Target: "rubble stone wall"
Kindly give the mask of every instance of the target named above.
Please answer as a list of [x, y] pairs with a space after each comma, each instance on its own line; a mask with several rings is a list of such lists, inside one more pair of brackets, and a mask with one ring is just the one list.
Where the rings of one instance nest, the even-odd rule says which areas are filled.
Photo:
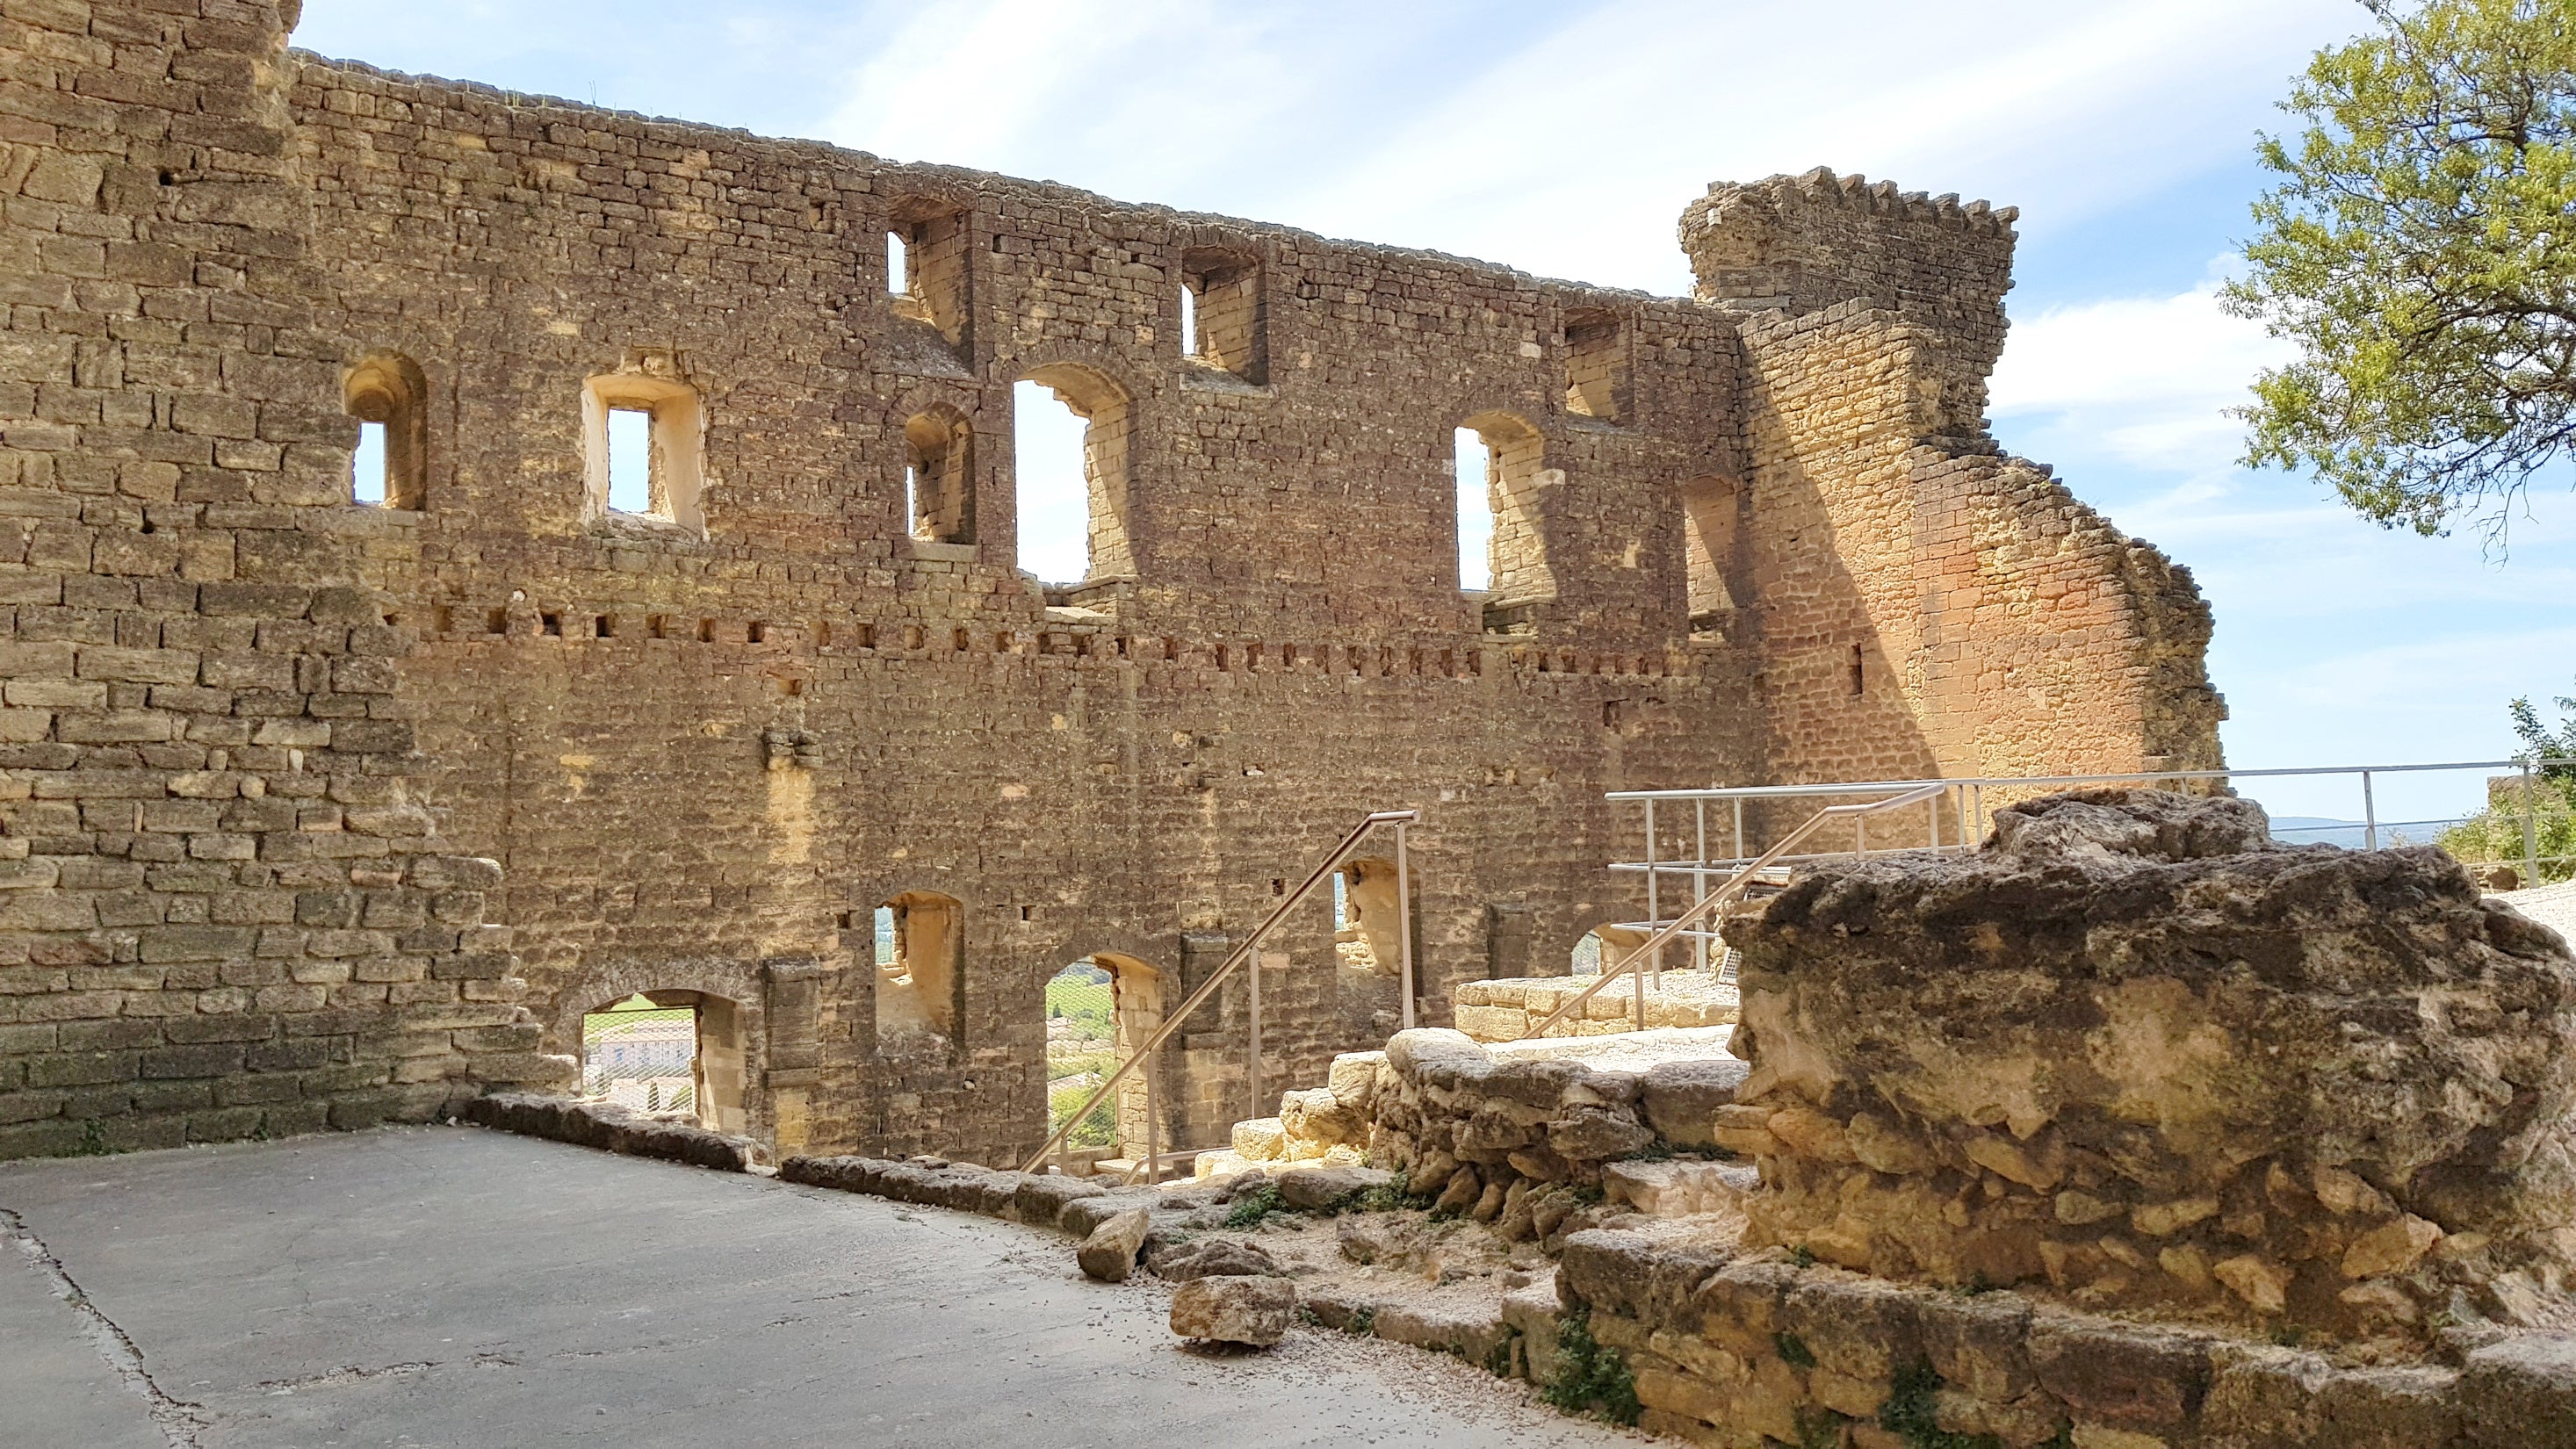
[[[320, 1120], [345, 1089], [400, 1114], [540, 1069], [506, 980], [522, 971], [549, 1049], [568, 1052], [580, 1013], [639, 989], [715, 997], [739, 1029], [750, 1130], [781, 1147], [1016, 1156], [1043, 1133], [1043, 981], [1074, 959], [1145, 962], [1176, 1002], [1361, 809], [1413, 804], [1423, 1011], [1436, 1021], [1453, 986], [1550, 963], [1609, 913], [1605, 789], [1943, 768], [2011, 693], [1923, 689], [1882, 663], [1950, 647], [2020, 659], [2043, 634], [2000, 601], [1928, 628], [1910, 577], [1941, 547], [1909, 483], [1918, 433], [1976, 434], [1981, 380], [1999, 330], [2009, 218], [1904, 201], [1790, 229], [1766, 255], [1799, 277], [1772, 301], [1654, 298], [988, 175], [378, 72], [286, 50], [292, 5], [31, 5], [1, 18], [9, 325], [0, 379], [0, 504], [21, 520], [6, 612], [0, 788], [25, 790], [0, 849], [25, 848], [0, 949], [20, 953], [0, 1015], [0, 1151], [54, 1150], [142, 1130], [212, 1136]], [[2196, 637], [2152, 624], [2198, 607], [2186, 584], [2102, 528], [2071, 565], [2092, 692], [2014, 724], [2019, 748], [2064, 770], [2216, 748]], [[1040, 381], [1092, 420], [1089, 576], [1040, 584], [1018, 572], [1013, 387]], [[1320, 918], [1280, 936], [1265, 995], [1266, 1081], [1307, 1080], [1393, 1022], [1392, 977], [1342, 969]], [[937, 1040], [880, 1041], [869, 928], [880, 903], [929, 892], [959, 903], [962, 942]], [[1239, 991], [1164, 1057], [1170, 1140], [1208, 1142], [1249, 1111]], [[1508, 595], [1458, 589], [1452, 430], [1473, 420], [1502, 446]], [[1763, 329], [1857, 300], [1927, 336], [1854, 332], [1876, 371], [1789, 381]], [[666, 472], [659, 518], [608, 510], [604, 418], [647, 407]], [[227, 1101], [288, 1014], [346, 1008], [318, 1047], [277, 1048], [320, 1115]], [[348, 461], [362, 419], [388, 427], [393, 507], [352, 505]], [[2092, 527], [2061, 492], [2019, 490], [2004, 529], [2050, 539]], [[162, 1018], [249, 1011], [245, 1051], [178, 1038]], [[1689, 581], [1691, 548], [1715, 552], [1731, 603], [1702, 612]], [[495, 860], [471, 891], [407, 860]], [[1209, 346], [1181, 355], [1182, 289], [1198, 290]], [[1994, 548], [1974, 568], [2008, 591], [2030, 552]], [[905, 236], [918, 285], [892, 296], [888, 233]], [[1877, 421], [1838, 431], [1835, 393]]]
[[1999, 812], [1995, 836], [1977, 854], [1824, 865], [1727, 926], [1742, 955], [1743, 1014], [1733, 1046], [1754, 1068], [1719, 1116], [1716, 1140], [1762, 1165], [1748, 1241], [1791, 1247], [1886, 1278], [1956, 1285], [2044, 1283], [2079, 1304], [2357, 1341], [2419, 1342], [2451, 1323], [2543, 1328], [2573, 1322], [2564, 1290], [2575, 1239], [2576, 962], [2558, 935], [2481, 896], [2455, 861], [2429, 848], [2368, 852], [2272, 845], [2259, 806], [2143, 790], [2054, 797]]

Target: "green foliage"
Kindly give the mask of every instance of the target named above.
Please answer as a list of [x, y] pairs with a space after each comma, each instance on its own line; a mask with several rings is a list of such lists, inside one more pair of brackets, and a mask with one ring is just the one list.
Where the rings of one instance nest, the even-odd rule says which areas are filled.
[[2544, 724], [2527, 696], [2514, 699], [2508, 706], [2509, 716], [2538, 780], [2527, 811], [2520, 788], [2512, 784], [2491, 793], [2488, 808], [2437, 835], [2435, 844], [2466, 864], [2504, 863], [2520, 867], [2525, 860], [2525, 823], [2528, 818], [2536, 850], [2538, 879], [2523, 884], [2537, 885], [2576, 877], [2576, 698], [2561, 696], [2553, 700], [2561, 715], [2555, 730]]
[[1557, 1336], [1562, 1363], [1555, 1381], [1539, 1390], [1541, 1399], [1568, 1413], [1592, 1412], [1616, 1424], [1634, 1426], [1642, 1413], [1631, 1371], [1620, 1353], [1598, 1343], [1589, 1330], [1589, 1311], [1579, 1310], [1561, 1317]]
[[1113, 997], [1106, 973], [1093, 968], [1087, 976], [1082, 968], [1072, 968], [1050, 979], [1045, 985], [1045, 1011], [1048, 1018], [1062, 1018], [1076, 1023], [1079, 1035], [1085, 1038], [1106, 1041], [1111, 1037]]
[[1518, 1330], [1508, 1330], [1483, 1359], [1483, 1367], [1492, 1375], [1505, 1378], [1512, 1377], [1515, 1358], [1515, 1347], [1520, 1337]]
[[1804, 1370], [1814, 1368], [1818, 1361], [1810, 1349], [1797, 1334], [1785, 1331], [1774, 1334], [1775, 1348], [1782, 1360], [1793, 1368]]
[[2568, 0], [2432, 0], [2408, 11], [2392, 0], [2363, 0], [2378, 22], [2376, 31], [2318, 52], [2281, 107], [2302, 123], [2296, 136], [2262, 138], [2257, 156], [2280, 180], [2255, 203], [2248, 274], [2226, 288], [2225, 305], [2299, 346], [2298, 360], [2261, 376], [2248, 420], [2247, 463], [2312, 469], [2364, 517], [2434, 535], [2457, 513], [2479, 523], [2498, 544], [2509, 507], [2531, 476], [2576, 445], [2576, 237], [2565, 221], [2576, 205], [2576, 4]]
[[1791, 1250], [1791, 1259], [1795, 1266], [1801, 1269], [1812, 1268], [1818, 1260], [1812, 1249], [1801, 1243]]
[[1896, 1375], [1890, 1395], [1878, 1411], [1879, 1427], [1904, 1439], [1910, 1449], [2004, 1449], [2000, 1439], [1992, 1434], [1964, 1435], [1941, 1430], [1936, 1421], [1936, 1400], [1943, 1381], [1927, 1359], [1919, 1359]]
[[1345, 1211], [1380, 1212], [1427, 1206], [1432, 1199], [1428, 1194], [1417, 1196], [1411, 1192], [1408, 1167], [1394, 1169], [1390, 1183], [1364, 1189], [1345, 1204]]
[[1271, 1216], [1286, 1216], [1295, 1210], [1286, 1205], [1275, 1187], [1266, 1183], [1250, 1192], [1239, 1196], [1231, 1202], [1225, 1225], [1231, 1229], [1245, 1230], [1258, 1228]]
[[70, 1155], [77, 1156], [101, 1156], [110, 1155], [111, 1151], [105, 1140], [102, 1122], [93, 1119], [83, 1122], [79, 1144]]
[[[1049, 1059], [1051, 1079], [1048, 1089], [1051, 1132], [1062, 1127], [1081, 1107], [1115, 1063], [1112, 1053], [1104, 1052]], [[1108, 1147], [1115, 1142], [1117, 1098], [1113, 1095], [1102, 1099], [1076, 1128], [1067, 1141], [1074, 1148]]]
[[2538, 774], [2553, 786], [2562, 803], [2576, 809], [2576, 698], [2561, 696], [2552, 700], [2560, 712], [2559, 728], [2554, 731], [2543, 725], [2527, 696], [2514, 699], [2507, 708], [2515, 730]]

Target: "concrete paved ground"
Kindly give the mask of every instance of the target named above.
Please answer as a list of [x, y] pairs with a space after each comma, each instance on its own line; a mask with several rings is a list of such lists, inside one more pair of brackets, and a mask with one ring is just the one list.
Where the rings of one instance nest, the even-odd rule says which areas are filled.
[[462, 1128], [428, 1128], [0, 1166], [0, 1444], [12, 1449], [595, 1445], [630, 1449], [837, 1445], [1058, 1449], [1096, 1445], [1583, 1446], [1637, 1441], [1634, 1436], [1523, 1404], [1515, 1386], [1413, 1349], [1303, 1329], [1270, 1355], [1214, 1356], [1183, 1349], [1164, 1327], [1165, 1289], [1143, 1281], [1110, 1288], [1080, 1278], [1067, 1239], [1011, 1224]]

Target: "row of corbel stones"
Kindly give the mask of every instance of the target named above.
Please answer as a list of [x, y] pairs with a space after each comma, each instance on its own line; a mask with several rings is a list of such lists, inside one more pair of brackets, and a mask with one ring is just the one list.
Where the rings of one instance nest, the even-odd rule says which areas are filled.
[[1563, 1311], [1583, 1316], [1593, 1340], [1624, 1355], [1649, 1430], [1727, 1449], [1820, 1444], [1877, 1449], [1969, 1444], [1989, 1449], [2532, 1449], [2576, 1445], [2576, 1337], [2539, 1333], [2453, 1335], [2424, 1362], [2370, 1365], [2249, 1338], [2064, 1311], [2006, 1291], [1978, 1293], [1888, 1282], [1769, 1249], [1749, 1253], [1649, 1232], [1597, 1228], [1567, 1238], [1557, 1280]]

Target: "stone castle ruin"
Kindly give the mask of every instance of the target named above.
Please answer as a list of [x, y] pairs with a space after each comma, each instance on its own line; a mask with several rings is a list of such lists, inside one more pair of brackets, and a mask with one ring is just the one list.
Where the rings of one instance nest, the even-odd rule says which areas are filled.
[[[430, 1117], [492, 1087], [559, 1082], [586, 1013], [638, 996], [699, 1011], [702, 1119], [779, 1149], [1010, 1160], [1046, 1136], [1046, 981], [1070, 962], [1112, 973], [1122, 1040], [1150, 1030], [1362, 811], [1417, 807], [1411, 891], [1422, 1020], [1446, 1023], [1458, 983], [1551, 974], [1583, 933], [1629, 909], [1603, 886], [1608, 789], [1645, 785], [2145, 770], [2218, 764], [2206, 610], [2185, 574], [1986, 435], [1984, 382], [2002, 343], [2015, 214], [1825, 172], [1714, 187], [1682, 213], [1697, 295], [1657, 298], [1000, 177], [373, 71], [288, 50], [292, 2], [59, 0], [0, 18], [0, 823], [0, 1157], [141, 1147]], [[1291, 927], [1264, 956], [1269, 1084], [1322, 1081], [1333, 1054], [1382, 1040], [1402, 1005], [1388, 956], [1391, 862], [1352, 873], [1355, 951], [1322, 919]], [[1089, 570], [1040, 582], [1018, 570], [1013, 387], [1040, 382], [1085, 420]], [[1204, 1144], [1250, 1115], [1245, 1002], [1227, 994], [1164, 1054], [1165, 1140]], [[1491, 588], [1460, 588], [1451, 438], [1466, 426], [1490, 452]], [[612, 508], [610, 454], [623, 435], [649, 448], [649, 498]], [[383, 502], [352, 494], [361, 437], [381, 440]], [[1968, 1244], [1904, 1244], [1926, 1266]]]

